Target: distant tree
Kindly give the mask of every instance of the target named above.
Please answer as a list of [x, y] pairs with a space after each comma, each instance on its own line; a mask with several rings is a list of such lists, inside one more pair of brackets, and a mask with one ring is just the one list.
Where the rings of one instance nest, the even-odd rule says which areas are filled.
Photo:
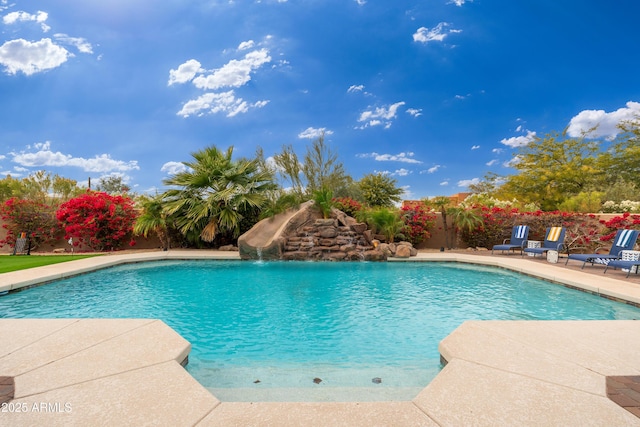
[[598, 161], [600, 167], [605, 172], [607, 184], [618, 181], [622, 181], [631, 183], [638, 182], [640, 175], [640, 116], [633, 120], [622, 122], [619, 126], [621, 132], [616, 139], [610, 149], [605, 151], [599, 156]]
[[22, 198], [23, 190], [21, 180], [18, 180], [11, 177], [11, 175], [7, 175], [6, 177], [0, 180], [0, 202], [4, 202], [14, 197], [18, 198]]
[[71, 198], [79, 195], [86, 190], [80, 187], [79, 187], [76, 180], [71, 179], [62, 177], [55, 175], [52, 181], [52, 192], [55, 199], [60, 203], [68, 200]]
[[22, 188], [23, 193], [22, 198], [34, 201], [43, 204], [47, 204], [51, 198], [50, 192], [51, 194], [53, 179], [52, 174], [44, 170], [40, 170], [22, 179]]
[[597, 191], [583, 191], [566, 199], [558, 206], [560, 210], [568, 212], [596, 213], [600, 211], [601, 209], [605, 193]]
[[96, 190], [99, 191], [104, 192], [111, 195], [124, 194], [128, 193], [130, 191], [130, 187], [124, 183], [123, 177], [116, 175], [112, 175], [100, 178], [96, 186]]
[[548, 134], [543, 138], [538, 138], [529, 144], [519, 149], [513, 166], [519, 173], [507, 176], [504, 182], [497, 192], [498, 197], [506, 200], [514, 198], [524, 202], [539, 203], [542, 209], [547, 211], [556, 210], [563, 201], [567, 198], [589, 189], [603, 177], [603, 170], [597, 165], [596, 157], [599, 147], [596, 141], [579, 138], [567, 138], [565, 134]]
[[469, 191], [474, 194], [482, 194], [491, 195], [495, 193], [502, 183], [503, 179], [502, 177], [492, 172], [488, 172], [480, 182], [474, 184], [470, 184], [468, 187]]
[[289, 189], [288, 193], [292, 194], [298, 198], [298, 201], [301, 201], [307, 192], [302, 180], [302, 165], [296, 153], [291, 145], [285, 145], [281, 152], [273, 156], [274, 162], [277, 166], [277, 169], [279, 173], [289, 185]]
[[19, 180], [13, 178], [9, 175], [0, 181], [0, 201], [5, 201], [13, 197], [20, 199], [29, 200], [39, 203], [52, 206], [56, 206], [72, 197], [82, 193], [84, 189], [80, 188], [75, 180], [64, 178], [46, 171], [41, 170]]
[[348, 182], [347, 176], [343, 164], [339, 161], [337, 153], [333, 152], [325, 143], [325, 133], [323, 132], [307, 149], [304, 161], [302, 165], [302, 171], [306, 181], [306, 186], [307, 194], [312, 194], [316, 191], [326, 188], [331, 189], [336, 195], [347, 186]]
[[397, 187], [397, 181], [393, 178], [385, 174], [377, 173], [375, 174], [368, 174], [362, 177], [358, 184], [361, 191], [362, 197], [369, 206], [376, 207], [391, 207], [402, 200], [401, 196], [404, 192], [402, 188]]
[[336, 197], [350, 197], [353, 192], [353, 179], [346, 174], [343, 164], [339, 160], [338, 156], [325, 142], [325, 134], [323, 133], [308, 146], [302, 162], [291, 145], [285, 145], [280, 153], [272, 156], [277, 167], [277, 171], [288, 187], [287, 192], [296, 196], [300, 202], [312, 198], [314, 193], [325, 188], [330, 188]]
[[636, 201], [640, 201], [640, 182], [639, 184], [621, 179], [618, 179], [603, 187], [604, 194], [603, 199], [605, 201], [612, 201], [616, 203], [619, 203], [626, 200]]

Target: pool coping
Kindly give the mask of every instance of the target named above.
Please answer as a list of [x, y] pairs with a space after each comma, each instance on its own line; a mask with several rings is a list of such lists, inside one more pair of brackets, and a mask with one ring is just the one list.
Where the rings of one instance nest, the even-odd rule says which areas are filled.
[[[13, 403], [26, 403], [27, 412], [0, 413], [11, 425], [138, 424], [142, 421], [155, 425], [370, 425], [482, 425], [515, 424], [523, 425], [562, 424], [640, 425], [640, 419], [606, 397], [606, 376], [640, 375], [640, 340], [630, 338], [640, 336], [640, 321], [471, 321], [465, 322], [440, 343], [439, 349], [448, 366], [411, 402], [220, 402], [179, 366], [190, 350], [189, 344], [161, 321], [150, 319], [0, 319], [0, 376], [14, 376], [16, 393]], [[483, 256], [474, 254], [422, 252], [417, 257], [392, 262], [459, 262], [499, 267], [538, 277], [614, 299], [640, 304], [640, 286], [626, 281], [562, 268], [518, 256]], [[166, 252], [148, 252], [106, 255], [0, 275], [0, 291], [18, 289], [124, 263], [171, 259], [239, 259], [237, 252], [171, 250]], [[20, 354], [36, 355], [25, 359]], [[68, 403], [73, 410], [64, 412]]]

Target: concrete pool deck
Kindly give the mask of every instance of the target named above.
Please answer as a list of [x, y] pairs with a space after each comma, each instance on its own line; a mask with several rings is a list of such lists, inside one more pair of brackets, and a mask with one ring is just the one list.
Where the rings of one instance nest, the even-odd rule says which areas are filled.
[[[640, 390], [630, 390], [630, 394], [607, 397], [607, 376], [640, 376], [640, 321], [466, 321], [439, 344], [440, 353], [448, 363], [438, 376], [410, 402], [221, 402], [195, 380], [180, 365], [190, 352], [190, 344], [160, 320], [150, 319], [0, 319], [0, 377], [7, 377], [0, 384], [0, 425], [24, 426], [29, 425], [66, 426], [70, 425], [265, 426], [369, 426], [564, 425], [640, 426], [640, 410], [631, 402]], [[519, 256], [423, 252], [408, 261], [443, 261], [481, 264], [510, 269], [613, 298], [640, 304], [640, 287], [636, 278], [627, 281], [621, 272], [601, 273], [602, 266], [588, 267], [589, 272]], [[238, 259], [237, 252], [177, 251], [106, 255], [0, 275], [0, 291], [30, 286], [113, 265], [162, 259]]]

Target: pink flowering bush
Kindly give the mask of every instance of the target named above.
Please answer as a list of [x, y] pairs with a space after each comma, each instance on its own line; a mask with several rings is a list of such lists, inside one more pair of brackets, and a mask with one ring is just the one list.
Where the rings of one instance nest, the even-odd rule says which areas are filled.
[[61, 236], [62, 232], [55, 215], [55, 208], [35, 201], [15, 198], [11, 198], [0, 206], [0, 217], [3, 223], [2, 227], [6, 230], [6, 237], [0, 241], [0, 246], [8, 245], [13, 246], [18, 238], [24, 233], [30, 238], [31, 246], [34, 249], [42, 244], [52, 244]]
[[[62, 204], [55, 215], [63, 225], [66, 239], [74, 238], [73, 246], [86, 245], [96, 251], [112, 250], [120, 248], [131, 235], [136, 216], [132, 201], [129, 197], [118, 195], [111, 195], [101, 192], [89, 191], [82, 195]], [[134, 246], [136, 241], [130, 240], [129, 245]]]
[[415, 246], [416, 245], [430, 238], [431, 234], [430, 230], [434, 227], [436, 220], [436, 214], [425, 206], [418, 204], [410, 206], [406, 205], [401, 208], [400, 212], [402, 221], [405, 223], [402, 233], [407, 240]]

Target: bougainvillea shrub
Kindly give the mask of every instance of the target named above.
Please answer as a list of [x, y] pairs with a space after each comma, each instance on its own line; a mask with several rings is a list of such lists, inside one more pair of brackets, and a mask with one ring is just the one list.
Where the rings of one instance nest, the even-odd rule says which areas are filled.
[[355, 200], [348, 197], [341, 197], [337, 198], [333, 198], [332, 203], [335, 208], [343, 212], [352, 217], [356, 217], [356, 215], [363, 207], [361, 203]]
[[131, 247], [136, 243], [130, 239], [136, 216], [132, 200], [126, 196], [116, 195], [111, 195], [101, 192], [89, 191], [82, 195], [62, 204], [55, 215], [63, 225], [66, 239], [73, 238], [74, 246], [85, 245], [96, 251], [104, 251], [118, 249], [129, 239]]
[[614, 237], [618, 229], [631, 229], [640, 230], [640, 214], [632, 214], [626, 211], [623, 215], [614, 217], [606, 221], [602, 220], [600, 221], [606, 229], [603, 232], [602, 241], [611, 241]]
[[549, 212], [542, 211], [522, 212], [515, 208], [492, 207], [479, 207], [485, 224], [475, 229], [462, 232], [462, 239], [471, 247], [481, 247], [490, 248], [503, 242], [503, 240], [510, 237], [513, 225], [530, 225], [529, 240], [543, 241], [545, 237], [546, 229], [553, 226], [562, 226], [567, 228], [565, 242], [569, 248], [590, 251], [602, 245], [603, 227], [595, 215], [570, 212], [553, 211]]
[[510, 237], [512, 228], [518, 220], [520, 214], [517, 209], [509, 207], [501, 207], [495, 206], [491, 207], [483, 206], [474, 206], [474, 209], [479, 211], [483, 221], [483, 224], [471, 230], [461, 230], [461, 239], [470, 247], [480, 247], [491, 248], [493, 245], [502, 243], [504, 239]]
[[11, 198], [0, 205], [0, 217], [3, 223], [2, 227], [7, 230], [5, 239], [0, 240], [0, 246], [8, 245], [14, 246], [17, 238], [21, 237], [23, 233], [30, 238], [31, 248], [34, 249], [43, 244], [52, 244], [62, 235], [62, 231], [56, 218], [55, 212], [55, 208], [48, 205], [29, 200]]
[[436, 214], [426, 206], [418, 204], [412, 205], [404, 205], [400, 210], [401, 217], [405, 225], [402, 232], [405, 238], [415, 246], [431, 237], [431, 230], [434, 226], [436, 222]]

